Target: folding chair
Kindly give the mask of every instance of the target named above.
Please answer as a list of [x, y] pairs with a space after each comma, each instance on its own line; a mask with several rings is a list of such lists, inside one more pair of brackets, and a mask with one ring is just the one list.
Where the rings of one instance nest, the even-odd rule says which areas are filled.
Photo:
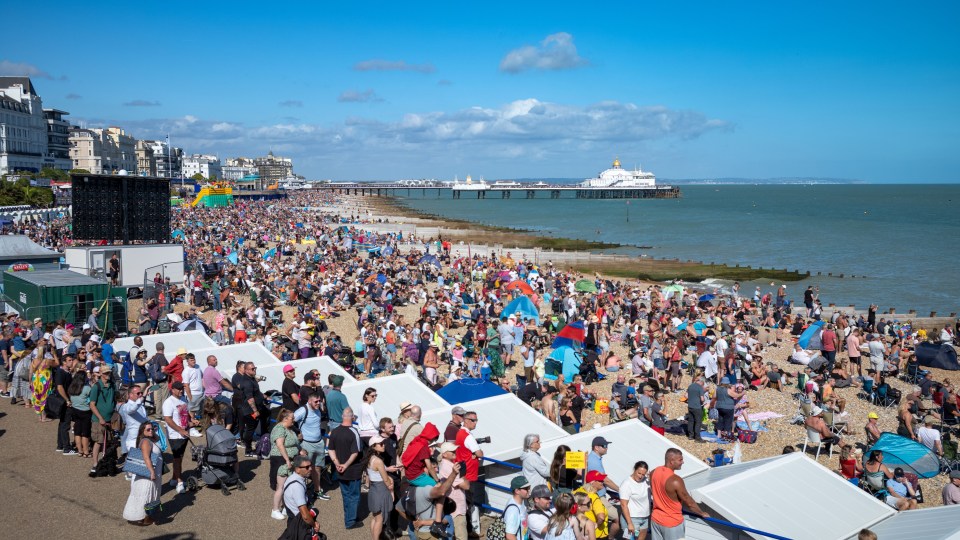
[[888, 392], [890, 388], [888, 384], [884, 383], [877, 387], [873, 395], [873, 403], [874, 403], [882, 407], [888, 408], [896, 405], [896, 401], [890, 397]]
[[846, 432], [847, 422], [836, 422], [834, 413], [825, 409], [823, 411], [823, 419], [830, 429], [831, 433], [836, 436], [840, 436]]
[[828, 447], [828, 459], [832, 457], [833, 445], [823, 442], [819, 432], [809, 427], [806, 427], [806, 435], [803, 444], [803, 452], [806, 453], [807, 447], [809, 445], [816, 445], [817, 449], [815, 459], [818, 459], [822, 448], [825, 443]]
[[863, 385], [859, 393], [858, 392], [858, 397], [873, 402], [874, 400], [874, 383], [875, 381], [871, 378], [868, 377], [863, 380]]

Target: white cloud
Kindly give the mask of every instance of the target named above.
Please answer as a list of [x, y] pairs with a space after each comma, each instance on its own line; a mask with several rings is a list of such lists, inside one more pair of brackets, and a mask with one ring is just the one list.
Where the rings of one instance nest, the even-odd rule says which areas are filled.
[[56, 79], [52, 75], [34, 65], [26, 63], [18, 63], [3, 59], [0, 63], [0, 76], [26, 76], [34, 78], [42, 78], [52, 80]]
[[404, 61], [391, 61], [380, 59], [370, 59], [372, 60], [361, 61], [354, 65], [354, 71], [409, 71], [427, 74], [435, 72], [435, 67], [431, 64], [427, 63], [423, 64], [409, 64]]
[[505, 72], [514, 74], [530, 70], [560, 70], [573, 69], [588, 65], [588, 61], [579, 55], [573, 41], [573, 36], [565, 32], [559, 32], [547, 36], [538, 46], [528, 45], [515, 49], [507, 53], [500, 63], [500, 70]]
[[342, 92], [338, 98], [338, 102], [381, 102], [384, 100], [378, 96], [375, 91], [371, 89], [368, 89], [363, 91], [349, 90]]

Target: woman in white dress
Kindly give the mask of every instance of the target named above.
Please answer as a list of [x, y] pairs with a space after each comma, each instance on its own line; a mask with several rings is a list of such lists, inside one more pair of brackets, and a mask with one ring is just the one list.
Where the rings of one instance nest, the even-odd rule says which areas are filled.
[[131, 482], [131, 490], [123, 512], [123, 518], [133, 525], [146, 526], [154, 523], [154, 519], [145, 512], [145, 505], [159, 501], [161, 490], [161, 482], [162, 470], [156, 470], [153, 465], [157, 457], [161, 455], [161, 449], [155, 444], [159, 436], [155, 431], [154, 423], [144, 422], [139, 428], [136, 440], [136, 444], [141, 450], [149, 474], [148, 478], [136, 474]]
[[379, 418], [378, 414], [374, 408], [374, 403], [377, 398], [377, 390], [372, 387], [365, 389], [363, 397], [363, 402], [360, 407], [360, 412], [358, 420], [358, 425], [359, 433], [364, 444], [372, 437], [379, 434]]

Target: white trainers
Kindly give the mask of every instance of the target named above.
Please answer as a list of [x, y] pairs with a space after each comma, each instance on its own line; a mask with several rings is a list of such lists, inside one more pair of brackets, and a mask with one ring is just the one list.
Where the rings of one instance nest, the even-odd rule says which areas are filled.
[[189, 431], [189, 436], [192, 437], [200, 437], [201, 435], [200, 431], [195, 428], [191, 428]]
[[287, 518], [286, 517], [283, 511], [279, 510], [272, 510], [271, 515], [272, 518], [276, 520], [284, 520]]
[[185, 492], [186, 491], [185, 486], [183, 482], [180, 482], [176, 484], [176, 492], [177, 494], [181, 494]]

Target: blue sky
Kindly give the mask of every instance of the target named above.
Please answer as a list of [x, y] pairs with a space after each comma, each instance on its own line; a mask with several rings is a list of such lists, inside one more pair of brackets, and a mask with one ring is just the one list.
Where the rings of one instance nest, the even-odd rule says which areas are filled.
[[268, 150], [295, 158], [295, 171], [313, 179], [463, 178], [590, 177], [616, 157], [667, 178], [818, 176], [885, 182], [960, 181], [960, 4], [953, 2], [746, 3], [692, 2], [629, 2], [592, 5], [584, 2], [386, 3], [211, 3], [45, 2], [43, 30], [23, 32], [0, 48], [0, 74], [31, 74], [46, 106], [68, 110], [74, 123], [122, 126], [138, 138], [170, 138], [188, 152], [218, 153], [221, 157], [264, 155]]

